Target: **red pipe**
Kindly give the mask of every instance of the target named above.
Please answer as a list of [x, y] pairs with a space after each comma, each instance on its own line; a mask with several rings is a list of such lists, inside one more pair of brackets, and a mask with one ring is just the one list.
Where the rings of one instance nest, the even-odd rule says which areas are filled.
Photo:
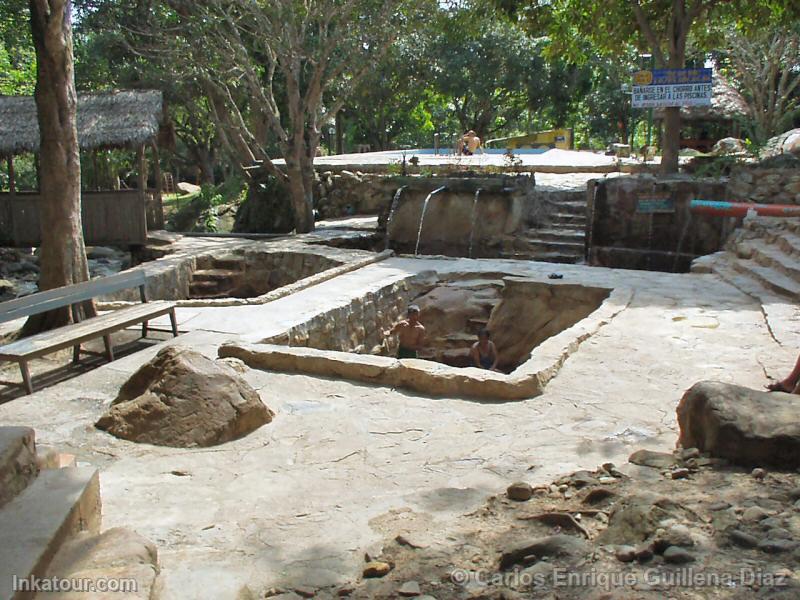
[[703, 200], [693, 199], [690, 203], [690, 210], [692, 213], [724, 217], [743, 217], [748, 215], [752, 210], [757, 216], [780, 217], [800, 217], [800, 206], [796, 205], [767, 204], [745, 203]]

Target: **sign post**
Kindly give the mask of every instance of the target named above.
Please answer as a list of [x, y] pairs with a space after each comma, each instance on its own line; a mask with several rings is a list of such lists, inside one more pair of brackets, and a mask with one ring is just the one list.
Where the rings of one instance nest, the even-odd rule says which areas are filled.
[[633, 77], [634, 83], [632, 90], [632, 107], [637, 108], [652, 108], [694, 106], [710, 106], [713, 93], [712, 69], [702, 69], [659, 69], [640, 71], [636, 72]]

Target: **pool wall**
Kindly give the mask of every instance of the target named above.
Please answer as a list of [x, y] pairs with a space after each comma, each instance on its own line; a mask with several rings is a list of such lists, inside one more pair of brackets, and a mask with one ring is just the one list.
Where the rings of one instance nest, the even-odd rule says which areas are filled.
[[[542, 342], [513, 373], [508, 375], [470, 367], [460, 368], [420, 359], [397, 359], [393, 357], [341, 351], [341, 347], [366, 349], [367, 345], [361, 342], [359, 327], [379, 329], [374, 325], [391, 324], [392, 304], [397, 305], [398, 294], [408, 297], [436, 281], [427, 274], [414, 282], [402, 281], [363, 298], [356, 298], [348, 305], [322, 314], [260, 344], [229, 343], [220, 347], [218, 356], [239, 358], [252, 368], [334, 377], [394, 387], [401, 387], [434, 396], [470, 397], [491, 401], [519, 400], [539, 395], [569, 357], [586, 340], [612, 319], [627, 306], [631, 298], [630, 289], [604, 290], [609, 294], [599, 307], [588, 316]], [[278, 345], [275, 341], [302, 345]], [[530, 278], [530, 283], [545, 283]], [[353, 323], [352, 328], [343, 323]]]

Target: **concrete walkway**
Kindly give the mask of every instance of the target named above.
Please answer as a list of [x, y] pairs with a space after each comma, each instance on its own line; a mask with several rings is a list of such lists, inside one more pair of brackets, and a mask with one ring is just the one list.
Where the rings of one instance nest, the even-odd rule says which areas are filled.
[[489, 404], [458, 399], [433, 399], [384, 388], [297, 375], [252, 371], [245, 376], [277, 414], [274, 422], [245, 438], [216, 448], [183, 450], [146, 446], [118, 440], [93, 428], [124, 380], [160, 348], [151, 348], [44, 391], [0, 406], [2, 423], [34, 426], [40, 442], [77, 454], [80, 461], [100, 467], [104, 528], [126, 525], [154, 541], [159, 548], [166, 598], [234, 598], [245, 585], [255, 592], [286, 583], [315, 587], [356, 579], [360, 574], [364, 551], [394, 531], [405, 530], [433, 545], [446, 542], [430, 533], [438, 528], [457, 540], [452, 517], [474, 509], [516, 479], [538, 484], [575, 468], [593, 468], [608, 461], [623, 464], [633, 448], [670, 449], [676, 440], [675, 406], [683, 391], [699, 379], [716, 379], [760, 388], [767, 373], [777, 377], [792, 364], [798, 347], [779, 346], [770, 334], [759, 303], [712, 275], [678, 275], [525, 262], [457, 259], [416, 259], [400, 257], [374, 264], [262, 306], [179, 309], [180, 329], [189, 332], [170, 343], [187, 345], [214, 357], [219, 345], [229, 339], [257, 341], [349, 300], [416, 272], [504, 272], [544, 279], [556, 269], [569, 282], [633, 289], [633, 303], [578, 349], [541, 396], [524, 402]]

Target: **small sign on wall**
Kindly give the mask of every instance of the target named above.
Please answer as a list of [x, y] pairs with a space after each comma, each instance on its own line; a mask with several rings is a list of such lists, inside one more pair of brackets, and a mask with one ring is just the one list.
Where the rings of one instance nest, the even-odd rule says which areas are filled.
[[676, 209], [674, 200], [668, 195], [661, 196], [653, 195], [640, 197], [638, 200], [636, 212], [643, 214], [668, 213], [674, 213]]

